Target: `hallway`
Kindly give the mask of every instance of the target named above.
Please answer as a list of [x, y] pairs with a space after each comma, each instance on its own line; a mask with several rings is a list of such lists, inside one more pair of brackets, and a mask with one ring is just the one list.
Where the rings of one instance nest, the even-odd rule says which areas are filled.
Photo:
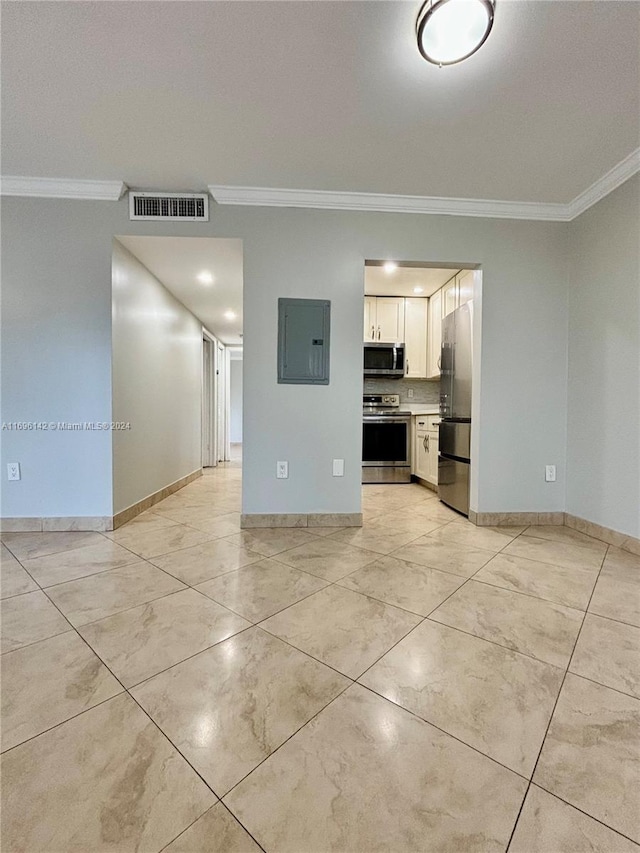
[[112, 533], [8, 533], [2, 535], [3, 799], [2, 847], [9, 853], [130, 850], [187, 853], [370, 851], [569, 851], [587, 837], [595, 850], [631, 853], [640, 837], [635, 791], [638, 781], [633, 740], [640, 715], [640, 675], [638, 662], [640, 558], [564, 527], [477, 528], [440, 503], [435, 494], [417, 485], [363, 487], [363, 528], [295, 528], [240, 530], [241, 460], [233, 458]]

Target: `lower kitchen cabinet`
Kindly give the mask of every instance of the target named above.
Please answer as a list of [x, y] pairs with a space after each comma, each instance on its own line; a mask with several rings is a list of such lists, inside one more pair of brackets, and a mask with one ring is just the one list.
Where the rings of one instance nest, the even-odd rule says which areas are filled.
[[438, 445], [437, 416], [416, 417], [416, 425], [414, 433], [414, 456], [412, 473], [419, 478], [434, 485], [438, 484]]

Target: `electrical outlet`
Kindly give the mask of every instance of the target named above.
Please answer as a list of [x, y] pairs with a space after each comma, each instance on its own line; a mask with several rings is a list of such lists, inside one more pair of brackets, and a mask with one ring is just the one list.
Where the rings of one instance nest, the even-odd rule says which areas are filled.
[[545, 482], [556, 482], [556, 465], [545, 465]]
[[413, 398], [414, 396], [414, 390], [411, 388], [409, 388], [407, 392], [408, 399], [409, 398]]
[[7, 477], [9, 481], [17, 481], [21, 479], [20, 466], [18, 462], [12, 463], [7, 463]]
[[333, 459], [333, 477], [344, 477], [344, 459]]
[[276, 477], [279, 479], [284, 479], [288, 478], [288, 461], [277, 461], [277, 466]]

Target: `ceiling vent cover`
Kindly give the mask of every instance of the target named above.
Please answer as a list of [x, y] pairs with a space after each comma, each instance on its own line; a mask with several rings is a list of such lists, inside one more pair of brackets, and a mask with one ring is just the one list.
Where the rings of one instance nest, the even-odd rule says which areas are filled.
[[130, 220], [154, 220], [209, 221], [209, 198], [207, 193], [200, 194], [190, 193], [157, 193], [129, 191], [130, 215]]

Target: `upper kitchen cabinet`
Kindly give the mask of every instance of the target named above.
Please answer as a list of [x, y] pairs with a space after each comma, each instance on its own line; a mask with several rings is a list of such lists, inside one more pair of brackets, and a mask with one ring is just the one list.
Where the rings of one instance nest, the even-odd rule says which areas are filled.
[[443, 317], [448, 315], [459, 307], [459, 276], [455, 276], [445, 284], [442, 289], [442, 299]]
[[418, 378], [423, 379], [427, 377], [427, 324], [428, 300], [424, 298], [405, 298], [405, 333], [404, 337], [405, 345], [405, 374], [407, 378]]
[[428, 337], [426, 379], [439, 379], [440, 375], [440, 357], [443, 309], [442, 307], [443, 297], [443, 290], [439, 289], [429, 298], [428, 319]]
[[389, 343], [403, 342], [405, 335], [405, 300], [401, 297], [377, 297], [365, 296], [364, 309], [364, 340]]
[[475, 272], [472, 270], [462, 270], [456, 277], [458, 289], [458, 307], [472, 300], [474, 296], [474, 290]]

